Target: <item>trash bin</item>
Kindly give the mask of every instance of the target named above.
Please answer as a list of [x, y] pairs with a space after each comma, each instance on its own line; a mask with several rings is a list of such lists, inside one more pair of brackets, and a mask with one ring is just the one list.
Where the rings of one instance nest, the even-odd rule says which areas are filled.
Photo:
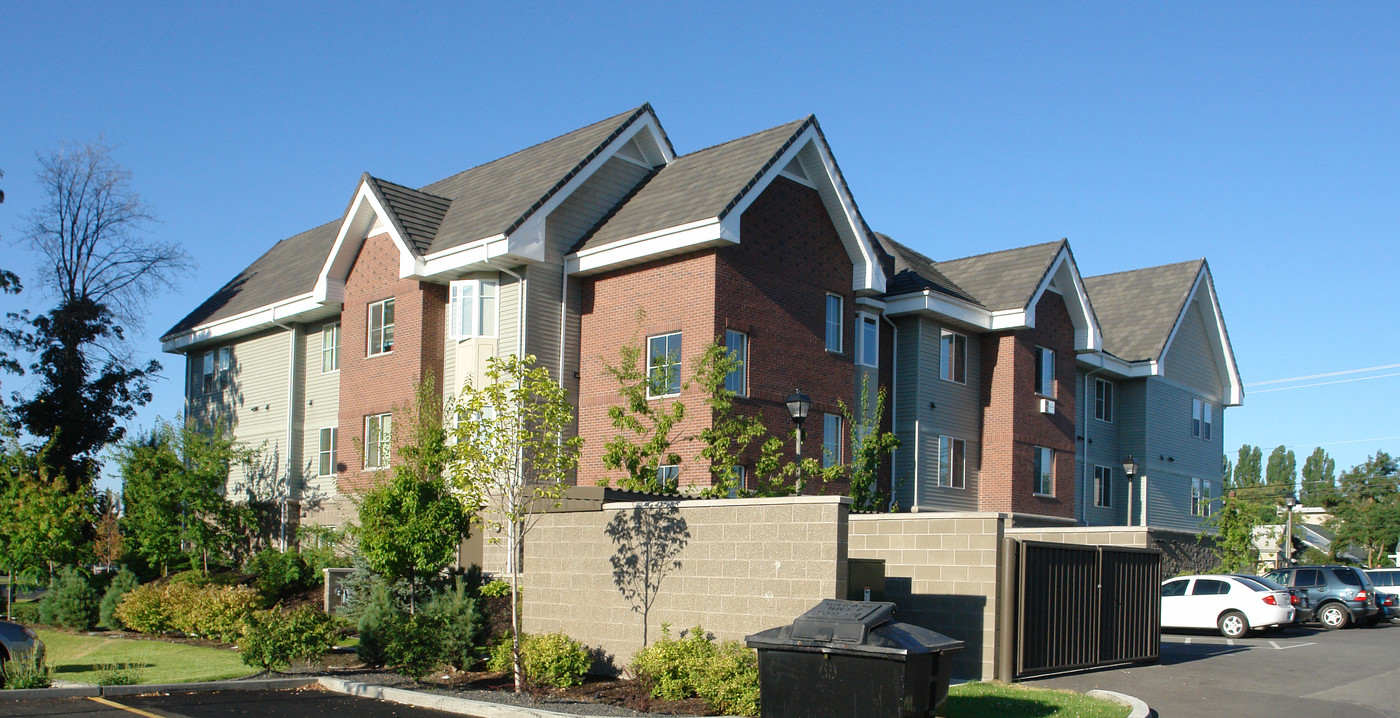
[[863, 717], [920, 718], [941, 714], [949, 686], [951, 655], [963, 648], [963, 642], [914, 625], [892, 622], [896, 604], [884, 602], [858, 602], [827, 599], [794, 620], [791, 625], [770, 629], [746, 637], [747, 645], [758, 650], [762, 718], [838, 718]]

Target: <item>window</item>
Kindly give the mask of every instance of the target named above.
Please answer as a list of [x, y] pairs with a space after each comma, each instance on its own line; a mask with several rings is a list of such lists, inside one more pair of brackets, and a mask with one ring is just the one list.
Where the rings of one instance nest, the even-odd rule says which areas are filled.
[[1213, 419], [1213, 405], [1197, 399], [1192, 399], [1192, 436], [1210, 441]]
[[678, 487], [680, 468], [678, 465], [662, 465], [658, 466], [656, 474], [658, 486], [673, 489]]
[[374, 356], [391, 352], [393, 347], [394, 339], [394, 299], [391, 298], [369, 305], [369, 335], [368, 356]]
[[1161, 588], [1161, 597], [1173, 597], [1185, 595], [1186, 590], [1190, 582], [1190, 579], [1177, 579], [1163, 584]]
[[1052, 398], [1055, 396], [1055, 384], [1054, 380], [1055, 368], [1055, 351], [1044, 347], [1036, 347], [1037, 356], [1036, 373], [1036, 392], [1041, 395]]
[[1108, 422], [1112, 422], [1113, 408], [1113, 394], [1114, 386], [1111, 382], [1098, 378], [1094, 378], [1094, 415], [1096, 419]]
[[966, 336], [943, 328], [941, 339], [940, 364], [940, 375], [942, 379], [966, 384], [966, 364], [967, 342]]
[[1213, 420], [1213, 406], [1206, 402], [1203, 406], [1203, 439], [1207, 440], [1211, 440], [1211, 432]]
[[208, 394], [213, 392], [215, 388], [215, 375], [216, 351], [209, 351], [204, 354], [202, 358], [202, 370], [201, 393]]
[[725, 388], [739, 396], [747, 396], [748, 339], [745, 333], [726, 329], [725, 336], [725, 345], [730, 357], [738, 361], [738, 366], [725, 376]]
[[1224, 595], [1230, 593], [1230, 584], [1226, 582], [1212, 579], [1197, 579], [1190, 595]]
[[339, 368], [338, 361], [340, 332], [340, 323], [326, 325], [322, 331], [322, 342], [321, 369], [322, 373], [337, 372]]
[[1054, 449], [1038, 446], [1033, 448], [1033, 467], [1034, 493], [1038, 495], [1054, 496]]
[[648, 399], [679, 394], [681, 383], [681, 332], [649, 337], [647, 353], [648, 388]]
[[964, 440], [940, 435], [939, 442], [938, 486], [965, 489], [966, 468]]
[[746, 489], [746, 467], [742, 465], [734, 465], [732, 468], [732, 476], [734, 483], [730, 487], [728, 494], [728, 498], [737, 498], [739, 491]]
[[1305, 569], [1298, 569], [1295, 576], [1294, 587], [1312, 587], [1326, 585], [1320, 569], [1310, 568]]
[[459, 280], [450, 283], [450, 314], [449, 335], [455, 339], [462, 339], [485, 336], [496, 336], [497, 301], [498, 289], [497, 282], [490, 280]]
[[1208, 490], [1202, 480], [1197, 478], [1191, 478], [1191, 501], [1190, 506], [1191, 514], [1197, 516], [1206, 516], [1206, 505], [1208, 502], [1205, 497]]
[[210, 394], [222, 388], [226, 384], [229, 373], [232, 367], [232, 350], [229, 346], [207, 351], [202, 357], [202, 368], [201, 389], [203, 394]]
[[843, 318], [843, 297], [833, 294], [826, 294], [826, 300], [825, 345], [827, 351], [838, 353], [842, 352]]
[[823, 434], [822, 467], [826, 468], [842, 464], [842, 431], [843, 417], [838, 414], [823, 414]]
[[858, 315], [859, 338], [858, 336], [856, 363], [861, 365], [871, 367], [878, 367], [879, 335], [879, 327], [878, 320], [873, 316], [862, 313]]
[[336, 456], [337, 428], [333, 427], [319, 429], [319, 455], [318, 476], [330, 476], [337, 473]]
[[392, 423], [390, 413], [366, 416], [365, 463], [365, 469], [379, 469], [388, 467], [390, 458], [390, 446]]
[[1112, 486], [1112, 467], [1104, 466], [1095, 466], [1094, 507], [1111, 508]]
[[1202, 481], [1202, 515], [1208, 517], [1212, 514], [1212, 500], [1213, 496], [1212, 489], [1212, 483], [1208, 480]]

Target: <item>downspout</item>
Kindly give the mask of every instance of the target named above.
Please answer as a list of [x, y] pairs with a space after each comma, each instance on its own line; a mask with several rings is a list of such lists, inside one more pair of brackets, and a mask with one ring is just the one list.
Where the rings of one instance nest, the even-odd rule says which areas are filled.
[[565, 353], [567, 326], [567, 308], [568, 274], [567, 261], [561, 267], [561, 290], [560, 313], [560, 326], [558, 366], [558, 380], [562, 387], [564, 383]]
[[290, 492], [292, 465], [292, 449], [295, 436], [295, 401], [296, 349], [297, 333], [295, 324], [286, 325], [274, 319], [273, 324], [289, 331], [288, 391], [287, 398], [288, 415], [287, 419], [286, 468], [284, 475], [284, 489], [281, 501], [280, 539], [283, 553], [287, 550], [287, 537], [288, 503]]
[[[882, 311], [881, 318], [891, 327], [892, 335], [891, 384], [890, 408], [892, 430], [897, 431], [897, 420], [898, 354], [899, 349], [898, 338], [899, 332], [896, 324]], [[896, 501], [895, 496], [895, 481], [897, 474], [897, 452], [891, 454], [891, 490], [890, 501], [888, 509], [892, 511]]]
[[1083, 396], [1085, 400], [1082, 413], [1083, 419], [1081, 424], [1083, 435], [1083, 450], [1081, 456], [1081, 486], [1083, 490], [1080, 497], [1080, 514], [1085, 525], [1089, 525], [1087, 513], [1088, 508], [1087, 499], [1089, 492], [1089, 478], [1088, 473], [1089, 461], [1088, 457], [1089, 433], [1088, 407], [1090, 402], [1090, 388], [1089, 379], [1095, 374], [1102, 371], [1102, 367], [1098, 367], [1085, 374], [1083, 378]]

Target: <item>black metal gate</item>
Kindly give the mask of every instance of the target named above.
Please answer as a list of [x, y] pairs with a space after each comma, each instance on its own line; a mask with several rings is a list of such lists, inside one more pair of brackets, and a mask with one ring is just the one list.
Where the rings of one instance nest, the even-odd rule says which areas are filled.
[[1016, 597], [1015, 678], [1053, 672], [1129, 662], [1153, 662], [1159, 659], [1161, 555], [1159, 550], [1118, 547], [1019, 541]]

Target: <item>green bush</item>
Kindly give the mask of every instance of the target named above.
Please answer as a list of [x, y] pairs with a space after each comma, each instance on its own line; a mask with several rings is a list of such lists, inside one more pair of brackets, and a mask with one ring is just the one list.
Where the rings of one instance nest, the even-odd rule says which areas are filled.
[[141, 672], [125, 664], [104, 664], [98, 666], [94, 683], [100, 686], [114, 686], [133, 685], [140, 682]]
[[245, 664], [269, 671], [288, 666], [293, 662], [310, 662], [319, 658], [335, 646], [335, 629], [331, 617], [310, 605], [287, 612], [273, 610], [252, 612], [244, 618], [240, 654]]
[[86, 575], [74, 566], [66, 566], [50, 583], [49, 588], [40, 604], [40, 622], [48, 625], [82, 631], [90, 630], [98, 622], [99, 600]]
[[[521, 634], [521, 654], [524, 677], [529, 684], [564, 688], [581, 684], [583, 677], [591, 666], [592, 658], [586, 646], [562, 633], [543, 634]], [[507, 634], [500, 637], [492, 644], [487, 666], [490, 671], [513, 673], [511, 637]]]
[[34, 625], [40, 623], [40, 608], [39, 603], [30, 601], [28, 602], [14, 603], [10, 609], [10, 614], [14, 622], [29, 625]]
[[270, 605], [289, 594], [309, 588], [315, 585], [317, 577], [315, 570], [301, 553], [295, 550], [283, 552], [273, 548], [267, 548], [252, 556], [246, 567], [247, 572], [253, 574], [255, 586], [265, 602]]
[[495, 579], [482, 585], [479, 591], [480, 595], [486, 597], [494, 597], [509, 596], [511, 587], [509, 582], [499, 579]]
[[439, 640], [442, 623], [433, 617], [422, 614], [412, 615], [399, 614], [389, 637], [386, 663], [392, 670], [416, 680], [435, 669], [444, 662], [444, 650]]
[[381, 585], [374, 590], [366, 600], [361, 601], [357, 626], [359, 641], [356, 651], [359, 657], [367, 666], [376, 667], [385, 665], [388, 661], [388, 644], [400, 612], [395, 605], [386, 588]]
[[124, 626], [121, 621], [115, 614], [116, 609], [124, 595], [138, 586], [139, 582], [135, 574], [128, 570], [126, 566], [122, 566], [108, 585], [100, 603], [99, 612], [99, 625], [112, 630], [122, 630]]
[[486, 622], [480, 608], [480, 602], [473, 598], [469, 590], [468, 582], [459, 577], [453, 588], [433, 595], [424, 608], [423, 613], [440, 624], [439, 642], [441, 646], [443, 661], [460, 670], [465, 670], [477, 662], [486, 629]]
[[638, 652], [633, 658], [632, 671], [649, 686], [651, 697], [668, 700], [680, 700], [692, 697], [701, 697], [713, 711], [734, 715], [758, 715], [758, 678], [756, 653], [737, 642], [729, 641], [717, 645], [699, 625], [683, 633], [679, 638], [672, 638], [669, 625], [663, 624], [661, 638]]
[[3, 678], [0, 683], [4, 689], [18, 689], [47, 688], [51, 686], [52, 668], [46, 665], [37, 651], [33, 651], [25, 656], [18, 659], [6, 661], [3, 665]]
[[170, 615], [165, 602], [163, 585], [148, 583], [137, 587], [123, 595], [114, 611], [114, 616], [124, 625], [131, 630], [149, 634], [163, 633], [171, 629]]

